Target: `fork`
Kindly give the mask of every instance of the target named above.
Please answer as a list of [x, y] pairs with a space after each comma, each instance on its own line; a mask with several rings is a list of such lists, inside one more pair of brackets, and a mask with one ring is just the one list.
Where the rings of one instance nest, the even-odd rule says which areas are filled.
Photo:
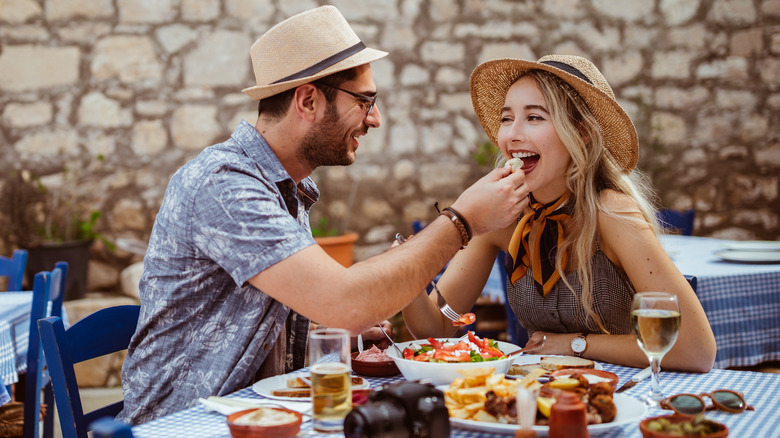
[[[437, 295], [437, 304], [442, 314], [449, 319], [454, 322], [458, 321], [461, 317], [461, 315], [452, 309], [441, 294], [439, 290], [435, 281], [431, 281], [431, 284]], [[400, 245], [406, 241], [406, 239], [400, 233], [396, 233], [396, 239]]]
[[399, 347], [396, 344], [392, 338], [386, 333], [380, 323], [378, 326], [380, 330], [391, 343], [391, 344], [399, 354], [403, 358], [403, 354]]

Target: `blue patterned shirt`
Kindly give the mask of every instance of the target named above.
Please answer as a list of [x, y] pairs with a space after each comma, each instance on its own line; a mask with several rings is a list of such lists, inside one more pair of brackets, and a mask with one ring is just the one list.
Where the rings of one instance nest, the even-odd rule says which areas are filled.
[[175, 173], [170, 182], [153, 228], [144, 262], [144, 271], [140, 284], [141, 312], [138, 326], [131, 342], [123, 368], [124, 409], [117, 418], [130, 423], [139, 424], [194, 405], [200, 397], [227, 394], [250, 384], [280, 335], [286, 340], [285, 372], [304, 366], [308, 320], [249, 284], [248, 280], [274, 264], [315, 243], [309, 226], [309, 208], [320, 197], [316, 186], [308, 177], [296, 185], [262, 137], [249, 122], [242, 121], [227, 142], [209, 147]]

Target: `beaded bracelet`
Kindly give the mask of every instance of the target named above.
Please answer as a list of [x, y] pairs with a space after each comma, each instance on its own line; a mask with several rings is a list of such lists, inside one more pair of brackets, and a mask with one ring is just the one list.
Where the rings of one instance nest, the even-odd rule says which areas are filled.
[[470, 228], [468, 224], [462, 216], [457, 211], [453, 209], [448, 207], [441, 211], [439, 215], [445, 215], [454, 223], [458, 230], [461, 236], [462, 244], [461, 249], [465, 249], [471, 239], [471, 232]]

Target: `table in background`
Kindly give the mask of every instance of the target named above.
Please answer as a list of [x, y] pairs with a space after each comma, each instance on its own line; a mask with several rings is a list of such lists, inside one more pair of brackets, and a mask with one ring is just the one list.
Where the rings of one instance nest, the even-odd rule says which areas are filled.
[[717, 257], [716, 252], [723, 249], [725, 245], [735, 241], [698, 237], [669, 235], [662, 237], [661, 242], [682, 274], [697, 276], [697, 295], [709, 320], [717, 342], [716, 368], [756, 365], [763, 362], [780, 360], [780, 264], [752, 264], [727, 262]]
[[[707, 417], [728, 425], [732, 437], [754, 437], [775, 436], [780, 428], [780, 397], [775, 393], [780, 386], [780, 374], [725, 370], [714, 370], [706, 374], [662, 372], [661, 383], [667, 394], [684, 393], [700, 393], [726, 388], [743, 392], [748, 403], [755, 407], [755, 411], [747, 411], [742, 414], [730, 414], [719, 411], [706, 413]], [[169, 436], [186, 436], [191, 438], [208, 437], [231, 438], [224, 415], [207, 411], [205, 407], [199, 405], [132, 428], [135, 438], [153, 438]], [[638, 420], [609, 430], [598, 436], [607, 438], [620, 437], [641, 437]], [[604, 369], [619, 374], [621, 384], [632, 377], [638, 369], [603, 363]], [[650, 380], [646, 379], [622, 394], [637, 398], [649, 391]], [[451, 437], [488, 437], [501, 435], [456, 429], [452, 427]], [[320, 434], [311, 430], [311, 422], [305, 422], [298, 436], [306, 437], [323, 436], [343, 436], [343, 434]], [[372, 387], [403, 380], [401, 376], [387, 378], [368, 377]], [[263, 398], [249, 388], [245, 388], [230, 395], [230, 397]], [[647, 417], [669, 413], [658, 408], [649, 408]]]
[[[32, 295], [32, 291], [22, 292], [0, 292], [0, 379], [3, 387], [19, 382], [19, 374], [26, 372], [27, 367], [27, 355], [29, 339], [29, 330]], [[7, 393], [4, 387], [0, 392], [0, 405], [9, 400], [2, 395]], [[63, 307], [63, 321], [68, 320]]]

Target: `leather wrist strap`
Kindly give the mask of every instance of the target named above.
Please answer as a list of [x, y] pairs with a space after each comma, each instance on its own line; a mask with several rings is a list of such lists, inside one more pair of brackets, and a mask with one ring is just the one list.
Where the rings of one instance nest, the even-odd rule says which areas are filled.
[[465, 221], [462, 217], [458, 212], [451, 208], [446, 208], [439, 214], [446, 216], [454, 223], [460, 234], [462, 243], [461, 249], [466, 248], [471, 238], [471, 234], [470, 229]]

